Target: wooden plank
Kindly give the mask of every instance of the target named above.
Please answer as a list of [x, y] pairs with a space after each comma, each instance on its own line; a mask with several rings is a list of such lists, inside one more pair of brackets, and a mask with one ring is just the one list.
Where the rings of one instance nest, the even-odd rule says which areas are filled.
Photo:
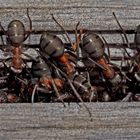
[[[12, 0], [11, 1], [5, 0], [4, 2], [0, 0], [0, 15], [2, 24], [6, 30], [8, 25], [10, 21], [14, 19], [18, 19], [24, 22], [27, 30], [29, 25], [28, 20], [26, 14], [26, 9], [29, 8], [31, 18], [33, 22], [33, 30], [41, 31], [46, 30], [59, 31], [61, 30], [55, 23], [52, 19], [50, 14], [54, 14], [57, 19], [64, 25], [65, 29], [70, 31], [74, 29], [77, 22], [81, 19], [81, 25], [79, 26], [89, 30], [99, 31], [100, 30], [106, 31], [111, 30], [111, 35], [107, 32], [103, 32], [103, 35], [109, 44], [112, 43], [121, 44], [123, 43], [119, 32], [115, 33], [112, 32], [119, 29], [119, 28], [115, 21], [111, 12], [115, 11], [124, 29], [131, 30], [127, 35], [130, 43], [134, 43], [134, 31], [139, 22], [140, 13], [139, 15], [140, 4], [140, 0], [134, 0], [133, 2], [130, 0], [119, 1], [107, 0], [102, 1], [98, 0], [93, 1], [91, 0], [81, 1], [83, 0], [46, 0], [42, 1], [38, 0], [16, 0], [18, 1]], [[40, 38], [40, 34], [36, 34], [30, 36], [24, 43], [31, 44], [39, 44]], [[115, 49], [110, 49], [113, 57], [118, 55], [122, 57], [123, 54], [121, 49]], [[71, 33], [70, 37], [74, 43], [75, 39]], [[57, 35], [65, 42], [61, 34]], [[1, 57], [5, 58], [5, 54], [1, 54], [0, 58]], [[135, 52], [131, 51], [133, 56]], [[62, 5], [63, 2], [63, 7]], [[0, 42], [1, 44], [1, 39]]]
[[60, 29], [54, 22], [52, 19], [50, 14], [54, 14], [57, 19], [63, 24], [66, 29], [72, 30], [74, 29], [77, 22], [81, 20], [81, 27], [88, 29], [98, 29], [102, 30], [109, 29], [119, 29], [113, 17], [112, 12], [115, 12], [118, 18], [122, 25], [125, 29], [135, 29], [136, 25], [138, 25], [140, 20], [140, 1], [138, 0], [125, 0], [121, 1], [107, 0], [102, 1], [98, 0], [84, 0], [86, 1], [80, 0], [42, 0], [44, 1], [38, 0], [5, 0], [3, 3], [3, 0], [0, 0], [0, 13], [1, 21], [6, 29], [8, 24], [11, 20], [15, 19], [19, 19], [26, 23], [24, 24], [28, 27], [28, 20], [26, 14], [26, 8], [30, 8], [30, 13], [33, 23], [33, 28], [35, 29], [52, 30], [56, 30]]
[[[0, 139], [37, 139], [35, 140], [42, 139], [90, 139], [130, 139], [140, 139], [140, 103], [86, 103], [92, 113], [92, 122], [87, 111], [84, 107], [81, 108], [77, 105], [72, 103], [68, 108], [64, 108], [62, 104], [57, 103], [55, 104], [2, 104], [0, 108]], [[102, 1], [98, 0], [84, 0], [86, 1], [80, 0], [23, 0], [0, 0], [0, 15], [2, 24], [6, 31], [8, 25], [11, 20], [16, 19], [23, 21], [25, 25], [27, 30], [29, 25], [28, 20], [26, 14], [26, 8], [29, 8], [31, 18], [33, 22], [33, 30], [52, 30], [54, 31], [61, 30], [53, 21], [50, 14], [54, 14], [57, 19], [62, 23], [66, 30], [74, 30], [76, 23], [81, 20], [80, 27], [90, 30], [117, 30], [119, 29], [112, 15], [112, 12], [115, 12], [124, 29], [134, 31], [136, 27], [139, 23], [140, 15], [140, 0], [120, 0], [116, 1], [110, 0], [106, 0]], [[112, 35], [104, 34], [105, 37], [109, 43], [122, 43], [121, 37], [117, 34]], [[24, 43], [32, 43], [39, 44], [39, 40], [40, 34], [30, 38]], [[134, 35], [128, 35], [130, 43], [133, 43]]]
[[35, 140], [42, 139], [83, 139], [81, 140], [90, 139], [107, 139], [111, 140], [124, 139], [122, 140], [129, 139], [140, 139], [140, 103], [86, 103], [92, 113], [92, 121], [84, 107], [80, 108], [76, 103], [72, 103], [64, 109], [63, 105], [60, 103], [55, 103], [53, 104], [2, 104], [0, 108], [0, 139], [37, 139]]

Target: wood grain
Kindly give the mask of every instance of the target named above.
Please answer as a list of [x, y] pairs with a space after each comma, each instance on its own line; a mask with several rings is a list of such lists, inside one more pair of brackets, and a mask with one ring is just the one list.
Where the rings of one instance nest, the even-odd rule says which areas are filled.
[[115, 12], [118, 18], [122, 25], [125, 29], [135, 29], [136, 25], [138, 25], [140, 21], [140, 1], [138, 0], [132, 0], [134, 1], [128, 0], [116, 0], [118, 1], [110, 0], [103, 0], [105, 1], [97, 0], [93, 0], [95, 1], [89, 0], [9, 0], [4, 0], [6, 1], [0, 0], [0, 13], [1, 21], [5, 28], [6, 28], [8, 23], [12, 20], [15, 19], [19, 19], [23, 21], [28, 27], [28, 20], [26, 14], [26, 8], [30, 8], [30, 15], [32, 19], [33, 23], [33, 28], [36, 29], [41, 30], [39, 29], [48, 30], [60, 30], [60, 29], [55, 23], [52, 19], [50, 14], [54, 14], [54, 15], [58, 20], [65, 28], [70, 30], [75, 29], [75, 27], [78, 21], [81, 21], [81, 27], [85, 28], [86, 29], [98, 29], [102, 30], [109, 29], [119, 29], [113, 17], [112, 12]]
[[[2, 104], [0, 107], [0, 139], [4, 140], [27, 139], [41, 140], [52, 139], [65, 139], [69, 140], [73, 139], [80, 140], [98, 140], [102, 139], [113, 140], [123, 139], [124, 140], [131, 139], [140, 140], [140, 103], [86, 103], [92, 113], [92, 121], [84, 107], [80, 108], [78, 105], [73, 103], [68, 106], [65, 109], [62, 104], [57, 103], [55, 104]], [[33, 30], [51, 30], [56, 31], [61, 30], [52, 19], [51, 14], [53, 14], [64, 27], [67, 30], [74, 30], [76, 25], [79, 20], [80, 22], [80, 27], [90, 30], [118, 30], [119, 28], [115, 21], [111, 12], [115, 12], [121, 24], [125, 30], [135, 30], [136, 26], [140, 23], [140, 0], [101, 0], [38, 0], [0, 0], [0, 13], [1, 23], [7, 31], [7, 27], [11, 20], [17, 19], [23, 21], [25, 25], [27, 30], [29, 29], [29, 23], [26, 14], [26, 9], [29, 8], [30, 15], [33, 23]], [[104, 34], [105, 37], [108, 43], [114, 43], [118, 44], [122, 43], [121, 35], [117, 34]], [[40, 33], [37, 35], [33, 35], [24, 43], [39, 44]], [[134, 34], [129, 34], [128, 37], [130, 42], [133, 43], [134, 41]], [[114, 51], [112, 49], [112, 55], [116, 55], [115, 51], [120, 51], [119, 48]], [[6, 55], [1, 52], [0, 56], [4, 57]], [[28, 51], [31, 53], [32, 55], [33, 50]], [[73, 36], [70, 37], [74, 40]]]
[[123, 139], [140, 139], [140, 103], [86, 103], [92, 113], [92, 122], [88, 113], [84, 107], [80, 108], [76, 103], [72, 103], [64, 109], [63, 105], [60, 103], [55, 103], [53, 104], [2, 104], [0, 108], [0, 139], [59, 139], [83, 139], [81, 140], [90, 139], [108, 139], [112, 140]]

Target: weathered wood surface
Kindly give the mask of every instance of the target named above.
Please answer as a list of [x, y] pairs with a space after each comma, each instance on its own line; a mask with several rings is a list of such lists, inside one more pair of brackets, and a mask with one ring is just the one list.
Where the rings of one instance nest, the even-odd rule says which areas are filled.
[[[28, 19], [26, 13], [26, 9], [29, 8], [29, 12], [33, 23], [33, 30], [51, 30], [55, 31], [62, 30], [58, 26], [52, 19], [51, 14], [53, 14], [64, 27], [67, 30], [74, 30], [76, 25], [78, 21], [82, 21], [80, 23], [80, 27], [90, 30], [115, 30], [119, 29], [119, 28], [111, 12], [115, 12], [120, 22], [124, 29], [129, 30], [135, 30], [136, 26], [140, 23], [140, 1], [138, 0], [116, 0], [118, 1], [110, 0], [93, 0], [95, 1], [89, 0], [9, 0], [4, 0], [6, 1], [0, 0], [0, 14], [1, 22], [5, 29], [6, 31], [8, 25], [11, 20], [17, 19], [23, 21], [25, 25], [27, 30], [29, 29], [28, 26], [29, 24]], [[122, 43], [122, 41], [121, 36], [117, 34], [114, 35], [105, 35], [105, 37], [109, 43]], [[37, 34], [36, 38], [34, 35], [30, 40], [27, 40], [27, 42], [32, 42], [36, 44], [39, 43], [39, 37]], [[134, 36], [132, 35], [128, 35], [128, 38], [130, 42], [134, 42]]]
[[[115, 12], [120, 22], [124, 29], [129, 30], [135, 30], [136, 26], [140, 23], [140, 1], [138, 0], [115, 0], [117, 1], [111, 0], [93, 0], [95, 1], [89, 0], [9, 0], [4, 0], [6, 1], [0, 0], [0, 14], [1, 22], [5, 29], [6, 31], [8, 25], [12, 20], [17, 19], [23, 21], [25, 25], [27, 30], [29, 29], [29, 24], [28, 19], [26, 13], [26, 9], [29, 8], [29, 12], [33, 23], [33, 30], [38, 30], [36, 31], [44, 30], [61, 31], [60, 27], [52, 20], [51, 14], [53, 14], [64, 27], [67, 30], [74, 30], [76, 25], [79, 20], [80, 22], [80, 27], [90, 30], [118, 30], [119, 28], [111, 12]], [[120, 35], [119, 34], [115, 34], [111, 35], [106, 34], [104, 35], [108, 43], [122, 43], [122, 39]], [[39, 44], [39, 41], [40, 35], [35, 35], [30, 37], [30, 39], [27, 39], [26, 43], [30, 43]], [[127, 36], [129, 40], [132, 44], [134, 41], [134, 36], [135, 35], [131, 34]]]
[[33, 23], [34, 30], [35, 29], [56, 30], [60, 29], [54, 22], [52, 19], [50, 14], [54, 14], [55, 17], [63, 24], [65, 28], [70, 30], [75, 28], [75, 24], [76, 25], [78, 21], [81, 21], [81, 27], [88, 29], [97, 29], [101, 30], [110, 29], [118, 29], [118, 27], [113, 17], [112, 12], [115, 12], [118, 18], [125, 29], [135, 29], [136, 25], [140, 24], [140, 1], [138, 0], [93, 0], [40, 0], [0, 0], [0, 16], [2, 24], [6, 27], [9, 22], [14, 19], [18, 19], [22, 20], [27, 24], [28, 24], [28, 20], [26, 14], [26, 8], [30, 8], [30, 13]]
[[[54, 15], [63, 26], [67, 30], [74, 30], [76, 25], [78, 21], [81, 21], [80, 27], [90, 30], [118, 30], [119, 28], [111, 12], [115, 12], [118, 18], [124, 29], [129, 30], [134, 30], [139, 23], [140, 19], [140, 0], [125, 0], [121, 1], [105, 0], [104, 1], [96, 0], [92, 1], [92, 0], [45, 0], [42, 1], [38, 0], [17, 0], [19, 1], [11, 0], [5, 0], [3, 3], [3, 0], [0, 0], [0, 12], [1, 22], [6, 30], [10, 21], [14, 19], [18, 19], [24, 22], [28, 31], [28, 27], [29, 23], [26, 13], [26, 9], [29, 8], [29, 12], [33, 23], [33, 30], [49, 30], [56, 31], [61, 30], [52, 19], [51, 14], [53, 13]], [[114, 43], [119, 44], [123, 44], [120, 34], [111, 34], [105, 33], [103, 35], [108, 43], [110, 44]], [[40, 38], [40, 34], [35, 34], [37, 35], [32, 35], [27, 39], [25, 43], [30, 44], [39, 44]], [[111, 49], [111, 56], [118, 56], [123, 57], [122, 49], [117, 45], [118, 49]], [[134, 34], [128, 34], [128, 39], [130, 43], [134, 43]], [[70, 36], [74, 43], [75, 40], [74, 35], [70, 35]], [[134, 55], [133, 51], [129, 50], [127, 51], [131, 52], [133, 56]], [[62, 35], [59, 35], [64, 42]]]
[[[140, 103], [93, 103], [88, 105], [92, 113], [92, 117], [93, 121], [91, 123], [89, 116], [87, 112], [84, 108], [79, 108], [79, 106], [75, 104], [71, 104], [70, 107], [64, 108], [62, 104], [2, 104], [0, 108], [0, 139], [4, 140], [19, 139], [46, 139], [90, 139], [88, 140], [96, 139], [132, 139], [140, 139]], [[24, 22], [27, 29], [29, 24], [26, 14], [26, 9], [29, 8], [31, 18], [33, 22], [33, 30], [52, 30], [54, 31], [61, 30], [55, 23], [51, 17], [52, 13], [58, 20], [64, 26], [66, 30], [73, 30], [78, 21], [81, 21], [80, 27], [90, 30], [118, 30], [119, 28], [115, 21], [111, 12], [115, 12], [118, 18], [124, 29], [129, 30], [135, 30], [136, 26], [140, 23], [140, 0], [102, 0], [55, 0], [0, 0], [0, 14], [1, 22], [6, 30], [10, 21], [14, 19], [18, 19]], [[105, 34], [105, 39], [106, 37], [108, 43], [122, 43], [121, 35], [117, 34], [109, 35], [111, 34]], [[25, 43], [39, 44], [39, 39], [40, 35], [32, 35]], [[129, 41], [133, 43], [134, 39], [134, 34], [128, 35]], [[34, 53], [31, 50], [30, 53]]]
[[140, 140], [140, 103], [86, 103], [92, 113], [92, 121], [84, 107], [80, 108], [77, 104], [72, 103], [64, 109], [63, 105], [60, 103], [55, 104], [2, 104], [0, 108], [0, 139], [4, 140], [19, 139], [34, 139], [38, 140], [45, 139], [43, 140], [50, 139], [64, 139], [71, 140], [69, 139], [84, 140], [86, 139], [91, 140], [102, 140], [100, 139], [115, 140], [121, 139], [125, 140], [127, 139], [136, 140]]

